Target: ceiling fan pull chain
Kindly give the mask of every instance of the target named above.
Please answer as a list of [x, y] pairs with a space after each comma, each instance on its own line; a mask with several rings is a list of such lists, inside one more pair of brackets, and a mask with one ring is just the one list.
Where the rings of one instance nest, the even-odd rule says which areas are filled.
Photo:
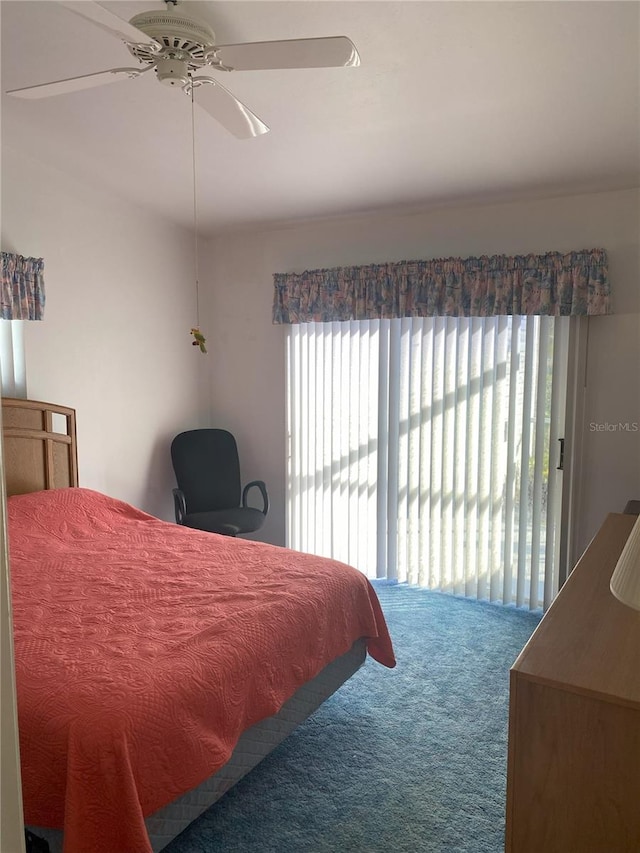
[[195, 119], [195, 106], [193, 90], [193, 86], [191, 86], [190, 97], [191, 95], [191, 119], [192, 141], [192, 166], [193, 188], [193, 210], [194, 232], [194, 265], [195, 281], [196, 303], [196, 326], [190, 330], [194, 338], [192, 345], [199, 347], [202, 353], [206, 353], [205, 338], [200, 330], [199, 295], [199, 271], [198, 248], [198, 226], [197, 193], [196, 154]]

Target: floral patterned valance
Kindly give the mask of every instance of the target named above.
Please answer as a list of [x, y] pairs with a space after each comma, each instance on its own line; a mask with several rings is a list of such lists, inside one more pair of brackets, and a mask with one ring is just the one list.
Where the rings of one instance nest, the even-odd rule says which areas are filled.
[[26, 258], [17, 254], [2, 252], [0, 256], [1, 291], [0, 302], [0, 319], [15, 320], [42, 320], [44, 315], [45, 297], [43, 274], [44, 260], [30, 257]]
[[589, 315], [610, 313], [610, 297], [606, 250], [594, 249], [563, 254], [552, 252], [543, 255], [491, 256], [414, 261], [329, 269], [274, 275], [273, 323], [286, 324], [408, 317], [526, 315]]

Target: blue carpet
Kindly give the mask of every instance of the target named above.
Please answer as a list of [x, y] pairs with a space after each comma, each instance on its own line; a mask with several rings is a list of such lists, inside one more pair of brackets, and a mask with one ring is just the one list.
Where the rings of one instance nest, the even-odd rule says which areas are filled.
[[503, 850], [506, 767], [509, 668], [539, 621], [539, 616], [515, 609], [461, 599], [401, 585], [376, 585], [394, 644], [398, 665], [391, 671], [368, 659], [364, 667], [253, 771], [166, 848], [166, 853], [396, 853], [497, 853]]

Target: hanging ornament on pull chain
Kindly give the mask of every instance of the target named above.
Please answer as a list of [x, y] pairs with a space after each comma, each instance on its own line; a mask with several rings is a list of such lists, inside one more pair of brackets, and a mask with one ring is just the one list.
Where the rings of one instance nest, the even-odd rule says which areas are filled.
[[192, 88], [191, 95], [192, 150], [193, 194], [194, 243], [194, 263], [195, 279], [196, 301], [196, 326], [191, 328], [190, 332], [194, 339], [191, 344], [198, 347], [202, 353], [207, 353], [206, 345], [206, 340], [200, 329], [199, 294], [198, 240], [197, 192], [196, 167], [195, 134], [195, 108]]

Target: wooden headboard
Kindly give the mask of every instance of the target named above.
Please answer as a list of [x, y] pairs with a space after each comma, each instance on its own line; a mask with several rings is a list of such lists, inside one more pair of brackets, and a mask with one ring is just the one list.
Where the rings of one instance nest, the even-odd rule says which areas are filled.
[[78, 480], [75, 409], [47, 403], [14, 398], [2, 398], [2, 413], [4, 460], [7, 495], [23, 494], [40, 490], [78, 486]]

